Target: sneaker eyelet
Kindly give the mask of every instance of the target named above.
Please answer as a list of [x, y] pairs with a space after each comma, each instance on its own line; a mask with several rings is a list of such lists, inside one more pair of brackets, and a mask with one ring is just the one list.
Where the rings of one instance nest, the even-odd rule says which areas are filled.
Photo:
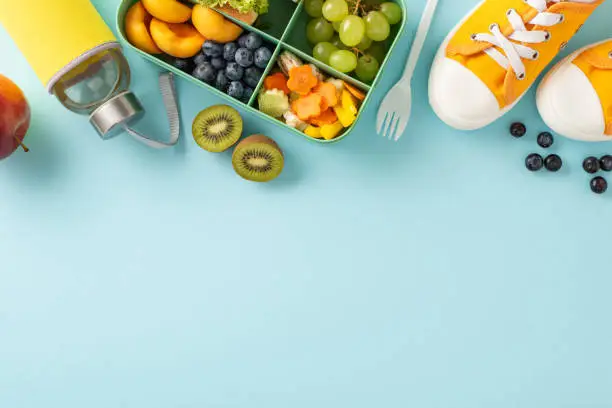
[[545, 34], [545, 41], [548, 42], [551, 38], [552, 36], [550, 32], [546, 31]]
[[531, 59], [534, 60], [534, 61], [539, 59], [540, 55], [540, 53], [536, 51], [534, 54], [533, 54]]
[[565, 20], [565, 15], [563, 14], [558, 15], [560, 16], [559, 19], [558, 24], [563, 23]]
[[508, 9], [506, 13], [507, 16], [513, 15], [511, 14], [516, 10], [512, 9]]
[[471, 34], [470, 38], [471, 38], [472, 41], [477, 41], [477, 35], [475, 34]]
[[494, 23], [489, 26], [489, 31], [493, 31], [494, 29], [499, 28], [499, 25], [496, 23]]
[[517, 79], [521, 81], [525, 79], [526, 78], [526, 74], [524, 73], [525, 72], [521, 73], [517, 75]]
[[608, 55], [609, 58], [612, 59], [612, 50]]

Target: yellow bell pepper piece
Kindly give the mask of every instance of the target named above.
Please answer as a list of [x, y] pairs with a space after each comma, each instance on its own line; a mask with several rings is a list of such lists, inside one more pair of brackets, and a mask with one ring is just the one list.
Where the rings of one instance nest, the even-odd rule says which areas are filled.
[[331, 140], [335, 138], [344, 128], [342, 124], [339, 122], [335, 122], [334, 124], [328, 125], [323, 125], [320, 129], [321, 136], [326, 140]]
[[321, 129], [318, 127], [313, 126], [309, 125], [304, 131], [305, 134], [313, 138], [320, 139], [324, 136], [321, 135]]
[[358, 110], [357, 105], [353, 96], [347, 90], [343, 90], [342, 93], [341, 102], [343, 110], [344, 109], [353, 115], [357, 116]]
[[339, 120], [343, 127], [347, 128], [351, 126], [355, 121], [357, 117], [348, 110], [343, 107], [339, 106], [335, 106], [334, 110]]

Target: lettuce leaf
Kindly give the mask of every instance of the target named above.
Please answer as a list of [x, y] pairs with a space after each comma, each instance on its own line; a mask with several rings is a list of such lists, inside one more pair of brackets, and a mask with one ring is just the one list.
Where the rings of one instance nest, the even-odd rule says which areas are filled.
[[269, 4], [267, 0], [190, 0], [191, 2], [205, 6], [213, 8], [227, 5], [237, 10], [242, 13], [247, 13], [253, 11], [258, 14], [263, 14], [267, 13]]

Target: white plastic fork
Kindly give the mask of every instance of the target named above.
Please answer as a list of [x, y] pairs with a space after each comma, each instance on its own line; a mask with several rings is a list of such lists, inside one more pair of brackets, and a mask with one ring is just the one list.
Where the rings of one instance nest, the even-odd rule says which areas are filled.
[[428, 0], [419, 25], [406, 65], [404, 72], [401, 78], [387, 94], [380, 106], [377, 118], [377, 133], [382, 136], [397, 141], [401, 137], [405, 130], [411, 115], [412, 95], [411, 82], [420, 55], [429, 31], [434, 14], [439, 0]]

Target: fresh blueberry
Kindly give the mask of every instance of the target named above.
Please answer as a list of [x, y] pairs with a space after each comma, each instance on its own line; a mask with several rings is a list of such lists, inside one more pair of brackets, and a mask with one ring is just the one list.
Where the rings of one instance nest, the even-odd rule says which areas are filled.
[[204, 63], [205, 62], [210, 62], [210, 57], [206, 56], [203, 52], [199, 52], [194, 58], [193, 56], [193, 62], [196, 66]]
[[187, 72], [192, 71], [193, 69], [193, 65], [191, 60], [187, 59], [176, 58], [172, 61], [172, 65], [182, 71]]
[[229, 81], [224, 71], [218, 71], [216, 79], [215, 84], [214, 84], [217, 89], [225, 93], [226, 92], [229, 85]]
[[244, 34], [240, 36], [237, 42], [238, 42], [238, 47], [245, 48], [247, 47], [247, 43], [246, 43], [248, 35], [249, 34]]
[[232, 82], [231, 82], [227, 91], [227, 94], [232, 97], [239, 100], [243, 97], [244, 91], [244, 87], [242, 83], [238, 81], [234, 81]]
[[235, 56], [236, 62], [240, 65], [245, 68], [247, 68], [253, 65], [254, 59], [253, 52], [250, 50], [246, 48], [239, 48], [236, 52]]
[[198, 65], [193, 72], [192, 76], [207, 83], [211, 84], [216, 79], [217, 73], [211, 63], [205, 61], [205, 63]]
[[261, 47], [255, 51], [254, 56], [254, 60], [255, 66], [256, 66], [263, 69], [267, 66], [272, 57], [272, 52], [266, 47]]
[[528, 155], [525, 160], [525, 165], [528, 170], [533, 172], [541, 170], [544, 165], [544, 160], [541, 155], [540, 155], [536, 153], [531, 153], [533, 154]]
[[527, 130], [525, 125], [522, 123], [517, 122], [512, 124], [510, 128], [510, 132], [513, 137], [518, 138], [522, 137], [526, 134]]
[[543, 148], [548, 148], [553, 145], [554, 141], [553, 135], [551, 133], [547, 132], [543, 132], [538, 135], [537, 140], [538, 145]]
[[225, 73], [228, 79], [232, 81], [238, 81], [242, 79], [244, 74], [244, 68], [239, 65], [235, 62], [231, 62], [226, 65]]
[[590, 182], [590, 187], [593, 192], [597, 194], [602, 194], [606, 192], [608, 185], [607, 186], [607, 182], [603, 177], [597, 176], [599, 177], [594, 177]]
[[223, 56], [224, 60], [228, 62], [234, 62], [235, 60], [235, 54], [238, 48], [237, 44], [234, 42], [230, 42], [232, 43], [227, 43], [224, 45], [224, 49]]
[[251, 50], [255, 50], [259, 48], [263, 45], [263, 41], [262, 37], [255, 33], [250, 33], [246, 35], [245, 44], [246, 48], [247, 48]]
[[544, 161], [545, 168], [549, 171], [554, 172], [556, 172], [560, 170], [563, 164], [562, 160], [559, 156], [555, 154], [550, 154], [552, 155], [547, 156]]
[[226, 62], [223, 58], [219, 57], [214, 57], [216, 58], [212, 58], [211, 63], [213, 67], [217, 70], [221, 70], [225, 68], [226, 66]]
[[606, 155], [600, 158], [600, 166], [602, 170], [607, 171], [607, 172], [612, 171], [612, 156], [610, 155]]
[[218, 57], [224, 54], [224, 46], [214, 41], [208, 40], [206, 40], [202, 48], [204, 54], [212, 58], [213, 57]]
[[242, 100], [245, 104], [248, 104], [249, 101], [254, 92], [254, 89], [250, 87], [246, 86], [245, 85], [244, 90]]
[[587, 173], [592, 174], [597, 173], [600, 169], [600, 165], [599, 160], [595, 157], [590, 156], [592, 157], [587, 157], [583, 162], [583, 168]]
[[250, 67], [245, 70], [244, 79], [245, 84], [249, 86], [254, 88], [257, 87], [263, 73], [261, 70], [255, 67]]

